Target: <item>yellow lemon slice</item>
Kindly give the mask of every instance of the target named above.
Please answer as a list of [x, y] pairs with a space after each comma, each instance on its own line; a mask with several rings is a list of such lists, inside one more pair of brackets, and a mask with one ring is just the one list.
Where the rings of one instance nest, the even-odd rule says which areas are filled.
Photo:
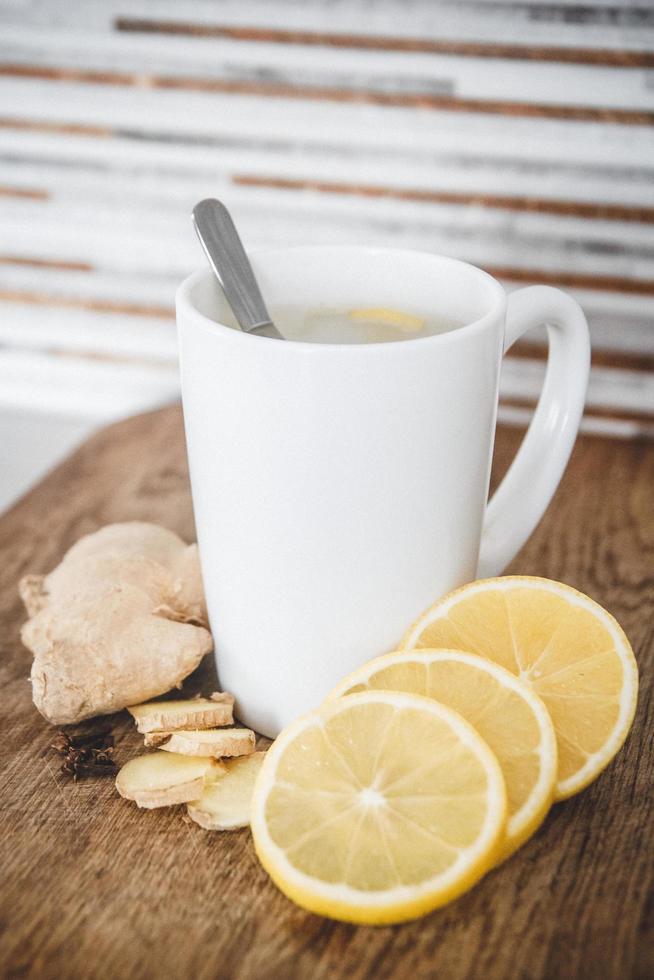
[[373, 924], [394, 923], [414, 918], [450, 901], [472, 886], [495, 862], [502, 840], [506, 817], [506, 792], [499, 764], [487, 745], [466, 721], [450, 709], [430, 699], [398, 692], [374, 691], [330, 701], [285, 729], [267, 752], [255, 785], [250, 819], [255, 847], [261, 863], [281, 890], [303, 908], [343, 921]]
[[330, 699], [366, 690], [390, 690], [407, 692], [432, 698], [455, 710], [472, 725], [497, 757], [506, 782], [508, 813], [503, 859], [513, 852], [533, 834], [543, 821], [553, 800], [557, 773], [557, 750], [554, 729], [545, 705], [530, 688], [502, 667], [476, 655], [454, 650], [397, 651], [374, 659], [349, 675], [330, 695]]
[[407, 313], [387, 308], [369, 308], [352, 310], [348, 314], [351, 319], [358, 322], [364, 322], [381, 323], [387, 326], [393, 326], [409, 334], [414, 333], [424, 327], [425, 322], [424, 318], [415, 316]]
[[638, 670], [631, 646], [616, 620], [593, 600], [568, 586], [542, 578], [511, 576], [476, 581], [442, 598], [411, 627], [401, 645], [406, 649], [443, 647], [463, 649], [493, 660], [520, 678], [538, 694], [550, 712], [557, 738], [559, 756], [556, 799], [565, 799], [586, 787], [612, 760], [624, 742], [632, 722], [637, 700]]

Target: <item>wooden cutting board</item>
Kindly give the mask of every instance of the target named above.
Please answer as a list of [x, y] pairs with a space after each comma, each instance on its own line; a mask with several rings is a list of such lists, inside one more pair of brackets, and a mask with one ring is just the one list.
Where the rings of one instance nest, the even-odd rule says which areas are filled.
[[[145, 812], [116, 796], [111, 778], [73, 782], [59, 773], [58, 758], [49, 748], [54, 732], [32, 706], [28, 681], [30, 658], [18, 637], [24, 615], [15, 588], [21, 574], [50, 570], [76, 538], [109, 522], [138, 519], [160, 522], [192, 540], [194, 532], [179, 408], [173, 407], [123, 422], [96, 435], [0, 520], [1, 736], [0, 969], [6, 977], [179, 978], [405, 978], [611, 978], [654, 977], [654, 939], [652, 782], [653, 762], [652, 674], [654, 663], [654, 446], [581, 437], [555, 502], [510, 571], [558, 578], [590, 594], [617, 616], [632, 641], [640, 664], [642, 685], [635, 725], [624, 751], [595, 784], [580, 796], [554, 807], [541, 831], [515, 856], [451, 906], [409, 925], [373, 929], [338, 924], [301, 911], [277, 891], [257, 863], [248, 830], [210, 834], [185, 820], [183, 807]], [[137, 753], [140, 742], [123, 714], [114, 719], [119, 762]], [[496, 474], [504, 471], [519, 442], [519, 432], [499, 430], [496, 451]], [[188, 687], [192, 691], [212, 683], [209, 663]]]

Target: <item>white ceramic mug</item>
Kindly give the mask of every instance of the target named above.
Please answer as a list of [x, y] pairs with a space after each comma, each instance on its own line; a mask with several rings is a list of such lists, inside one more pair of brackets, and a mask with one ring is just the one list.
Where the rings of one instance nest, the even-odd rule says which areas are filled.
[[[475, 577], [499, 574], [530, 535], [552, 497], [567, 462], [582, 414], [589, 369], [589, 338], [585, 317], [575, 300], [550, 286], [527, 287], [509, 296], [491, 276], [465, 263], [425, 253], [375, 247], [310, 247], [256, 251], [251, 259], [268, 305], [407, 308], [443, 316], [465, 324], [451, 332], [400, 342], [351, 345], [288, 342], [247, 335], [223, 324], [227, 303], [208, 268], [195, 273], [181, 285], [177, 297], [183, 404], [197, 531], [220, 684], [236, 695], [238, 718], [271, 737], [296, 716], [318, 704], [342, 676], [370, 658], [393, 649], [414, 619], [441, 594]], [[498, 398], [501, 356], [526, 330], [545, 321], [549, 326], [549, 361], [543, 390], [533, 422], [505, 479], [486, 508]]]

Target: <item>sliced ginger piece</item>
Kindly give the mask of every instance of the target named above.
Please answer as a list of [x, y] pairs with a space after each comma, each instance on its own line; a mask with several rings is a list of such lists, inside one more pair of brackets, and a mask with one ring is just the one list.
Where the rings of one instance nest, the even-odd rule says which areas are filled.
[[212, 758], [194, 758], [184, 755], [167, 752], [156, 752], [135, 757], [122, 767], [116, 779], [116, 788], [121, 796], [137, 803], [139, 807], [148, 809], [179, 804], [193, 800], [203, 793], [206, 781], [223, 775], [223, 766]]
[[155, 733], [191, 730], [208, 729], [232, 724], [234, 697], [227, 693], [217, 692], [208, 699], [200, 698], [185, 700], [157, 701], [128, 706], [128, 710], [133, 717], [140, 733]]
[[22, 627], [21, 638], [34, 655], [31, 676], [33, 701], [40, 712], [53, 724], [70, 724], [156, 697], [180, 685], [212, 648], [212, 636], [205, 627], [206, 615], [197, 548], [185, 544], [175, 533], [153, 524], [133, 522], [108, 526], [79, 540], [49, 575], [27, 575], [18, 586], [30, 618]]
[[212, 729], [200, 730], [182, 730], [170, 732], [145, 733], [145, 745], [159, 745], [164, 751], [177, 753], [190, 756], [219, 758], [245, 756], [254, 752], [256, 739], [253, 731], [244, 728], [217, 730]]
[[165, 744], [170, 739], [172, 732], [159, 731], [144, 733], [144, 745], [149, 748], [159, 748]]
[[191, 818], [203, 828], [209, 830], [226, 830], [249, 826], [251, 805], [255, 781], [266, 753], [259, 751], [243, 757], [230, 760], [223, 764], [225, 772], [221, 779], [206, 784], [202, 796], [187, 805], [188, 812]]

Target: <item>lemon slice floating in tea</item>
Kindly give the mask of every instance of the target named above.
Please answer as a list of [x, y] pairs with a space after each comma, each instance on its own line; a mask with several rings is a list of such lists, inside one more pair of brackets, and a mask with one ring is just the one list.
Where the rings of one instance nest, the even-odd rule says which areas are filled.
[[351, 320], [362, 323], [374, 323], [394, 327], [409, 334], [413, 334], [425, 327], [425, 318], [401, 311], [387, 308], [366, 308], [364, 309], [354, 309], [349, 311], [348, 315]]

